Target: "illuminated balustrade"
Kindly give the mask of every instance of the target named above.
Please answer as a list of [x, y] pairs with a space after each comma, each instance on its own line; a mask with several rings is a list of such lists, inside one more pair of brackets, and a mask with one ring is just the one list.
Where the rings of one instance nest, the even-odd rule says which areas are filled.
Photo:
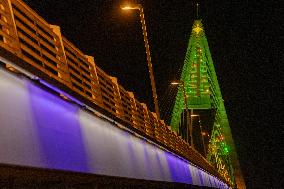
[[29, 70], [34, 75], [40, 78], [44, 78], [49, 77], [56, 81], [59, 87], [63, 86], [67, 88], [64, 92], [72, 91], [72, 94], [80, 95], [102, 109], [141, 133], [146, 137], [173, 152], [183, 157], [214, 175], [219, 176], [215, 169], [196, 151], [193, 149], [161, 120], [158, 120], [156, 114], [150, 111], [145, 104], [139, 102], [135, 97], [133, 93], [127, 91], [120, 85], [115, 77], [111, 77], [96, 65], [93, 57], [86, 55], [77, 48], [69, 41], [65, 37], [61, 36], [60, 27], [49, 24], [30, 8], [20, 0], [0, 0], [0, 48], [4, 49], [21, 60], [23, 64], [16, 65], [21, 68], [33, 68]]

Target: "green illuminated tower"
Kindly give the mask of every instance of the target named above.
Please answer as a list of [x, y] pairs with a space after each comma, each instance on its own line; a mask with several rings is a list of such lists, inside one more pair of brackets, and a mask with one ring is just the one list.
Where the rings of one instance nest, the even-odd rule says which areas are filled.
[[[187, 108], [196, 114], [205, 111], [213, 113], [213, 118], [211, 115], [211, 122], [209, 121], [199, 120], [199, 124], [207, 123], [206, 132], [201, 131], [200, 137], [203, 141], [203, 146], [207, 160], [211, 163], [226, 180], [236, 187], [241, 188], [245, 188], [245, 184], [243, 179], [236, 152], [225, 108], [211, 56], [201, 20], [195, 20], [189, 42], [185, 58], [180, 81], [184, 86], [179, 86], [174, 106], [171, 117], [171, 126], [174, 130], [179, 131], [184, 119], [183, 117], [186, 106], [185, 105], [185, 101], [187, 101]], [[207, 132], [209, 141], [205, 142], [203, 134]], [[192, 134], [196, 135], [197, 129], [196, 125], [194, 125]], [[194, 114], [189, 117], [192, 123]], [[205, 117], [199, 116], [202, 120]]]

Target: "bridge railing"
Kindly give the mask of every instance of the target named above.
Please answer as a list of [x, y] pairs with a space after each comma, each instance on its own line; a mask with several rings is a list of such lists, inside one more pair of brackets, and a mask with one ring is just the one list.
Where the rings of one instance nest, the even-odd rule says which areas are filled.
[[29, 7], [20, 0], [0, 0], [0, 47], [6, 50], [23, 61], [21, 61], [36, 70], [33, 74], [39, 77], [44, 76], [50, 77], [74, 92], [91, 101], [95, 104], [131, 126], [142, 133], [148, 138], [161, 144], [171, 151], [180, 155], [204, 169], [217, 176], [219, 175], [215, 170], [198, 152], [193, 149], [161, 120], [158, 120], [156, 114], [150, 111], [145, 104], [141, 103], [137, 100], [132, 92], [128, 92], [120, 85], [115, 77], [111, 77], [96, 65], [93, 57], [86, 55], [77, 48], [69, 41], [65, 37], [61, 36], [60, 27], [49, 24]]

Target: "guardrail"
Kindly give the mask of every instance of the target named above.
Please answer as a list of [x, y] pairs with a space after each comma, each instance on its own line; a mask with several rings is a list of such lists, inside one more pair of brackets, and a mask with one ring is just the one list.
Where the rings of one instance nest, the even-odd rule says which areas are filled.
[[149, 111], [146, 105], [137, 100], [132, 92], [128, 92], [120, 85], [115, 77], [111, 77], [96, 65], [93, 57], [85, 55], [62, 35], [58, 26], [50, 25], [34, 11], [20, 0], [0, 0], [0, 48], [4, 49], [23, 62], [17, 65], [25, 69], [25, 66], [32, 67], [33, 72], [36, 76], [45, 78], [48, 77], [56, 81], [58, 85], [67, 87], [72, 93], [77, 94], [92, 102], [97, 107], [101, 108], [138, 131], [151, 140], [157, 142], [171, 151], [176, 153], [214, 175], [222, 178], [214, 168], [198, 152], [193, 149], [161, 120], [158, 120], [156, 114]]

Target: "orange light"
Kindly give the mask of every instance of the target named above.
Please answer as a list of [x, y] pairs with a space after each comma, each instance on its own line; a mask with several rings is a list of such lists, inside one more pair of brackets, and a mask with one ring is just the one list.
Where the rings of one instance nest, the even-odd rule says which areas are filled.
[[132, 8], [128, 6], [124, 6], [126, 7], [121, 7], [121, 9], [126, 10], [128, 10]]
[[121, 9], [124, 10], [128, 10], [139, 9], [140, 8], [139, 5], [130, 6], [128, 5], [126, 6], [121, 6]]

